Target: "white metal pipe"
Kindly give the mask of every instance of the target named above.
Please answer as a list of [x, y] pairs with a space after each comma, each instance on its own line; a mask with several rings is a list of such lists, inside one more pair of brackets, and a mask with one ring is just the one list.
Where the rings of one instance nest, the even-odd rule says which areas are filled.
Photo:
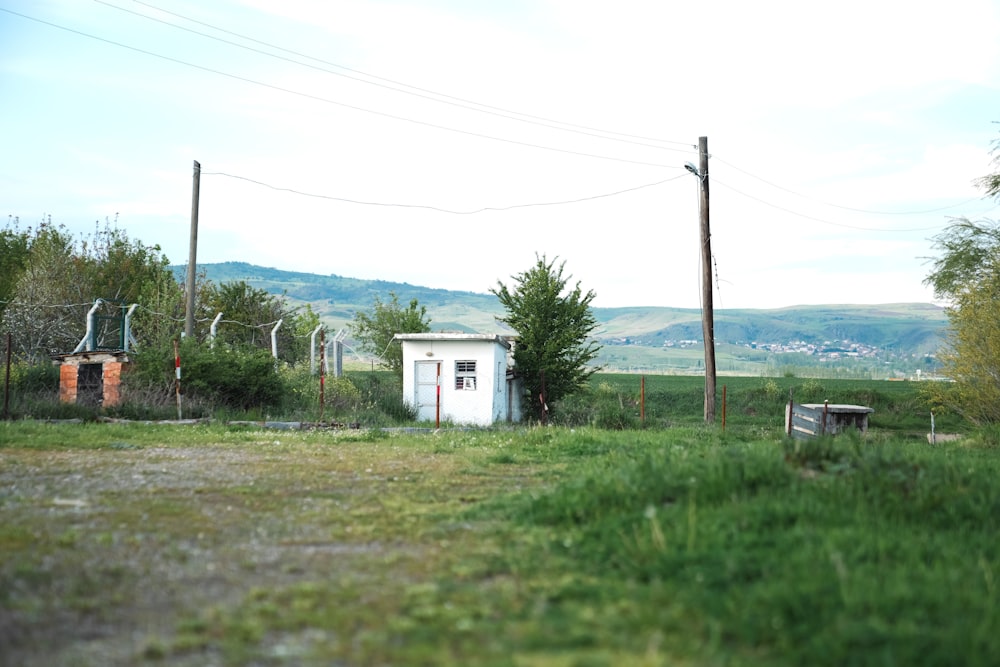
[[283, 319], [279, 319], [274, 327], [271, 332], [271, 336], [272, 356], [276, 359], [278, 358], [277, 345], [277, 332], [283, 323]]
[[311, 374], [315, 374], [316, 370], [316, 335], [323, 329], [322, 325], [318, 325], [312, 333], [310, 337], [310, 370]]
[[86, 325], [86, 331], [84, 336], [76, 347], [72, 353], [75, 354], [83, 350], [92, 351], [91, 339], [94, 328], [94, 316], [102, 300], [99, 298], [95, 300], [94, 304], [87, 314]]
[[217, 328], [220, 321], [223, 315], [223, 312], [219, 312], [214, 319], [210, 327], [210, 344], [214, 347], [214, 340], [216, 336], [217, 332]]
[[123, 340], [123, 347], [125, 352], [129, 352], [130, 341], [134, 343], [134, 339], [131, 334], [131, 319], [134, 312], [138, 306], [138, 304], [131, 304], [131, 305], [125, 315], [123, 327], [124, 331]]

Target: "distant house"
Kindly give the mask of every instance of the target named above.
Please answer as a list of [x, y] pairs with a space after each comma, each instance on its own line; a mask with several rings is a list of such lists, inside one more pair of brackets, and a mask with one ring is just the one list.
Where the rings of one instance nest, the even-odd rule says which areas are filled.
[[405, 402], [416, 409], [418, 420], [487, 426], [496, 423], [521, 421], [521, 382], [514, 377], [510, 340], [498, 334], [423, 333], [419, 334], [396, 334], [395, 339], [401, 341], [403, 357], [403, 397]]

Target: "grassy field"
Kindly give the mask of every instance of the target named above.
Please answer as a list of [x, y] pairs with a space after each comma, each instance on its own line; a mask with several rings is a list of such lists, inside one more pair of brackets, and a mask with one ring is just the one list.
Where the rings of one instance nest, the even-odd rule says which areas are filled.
[[[991, 665], [1000, 663], [996, 579], [1000, 575], [998, 457], [977, 435], [936, 447], [903, 435], [895, 416], [868, 434], [800, 443], [785, 441], [774, 419], [746, 415], [726, 429], [701, 426], [686, 405], [702, 386], [661, 385], [647, 377], [647, 391], [675, 392], [677, 424], [667, 429], [620, 431], [558, 428], [452, 431], [285, 431], [214, 425], [0, 423], [0, 665], [509, 665], [523, 667], [709, 665]], [[886, 408], [913, 399], [901, 383], [860, 384], [852, 389]], [[775, 393], [780, 406], [786, 386], [748, 379], [729, 388], [745, 405]], [[608, 376], [600, 392], [631, 392], [636, 378]]]

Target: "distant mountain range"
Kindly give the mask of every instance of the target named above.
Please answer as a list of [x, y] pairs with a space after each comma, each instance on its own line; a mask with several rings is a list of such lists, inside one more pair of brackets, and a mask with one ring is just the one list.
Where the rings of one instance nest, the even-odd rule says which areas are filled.
[[[715, 332], [717, 345], [753, 350], [798, 343], [845, 350], [849, 342], [867, 349], [891, 350], [899, 356], [931, 355], [940, 347], [947, 320], [943, 307], [924, 303], [870, 305], [806, 305], [775, 309], [715, 309]], [[239, 262], [200, 264], [208, 279], [218, 283], [240, 281], [276, 294], [284, 293], [291, 305], [309, 305], [333, 331], [348, 325], [356, 312], [370, 309], [375, 295], [384, 299], [393, 291], [404, 305], [414, 298], [427, 309], [433, 331], [500, 332], [505, 328], [495, 320], [504, 313], [495, 295], [447, 290], [392, 282], [286, 271]], [[688, 347], [702, 338], [700, 309], [652, 307], [594, 308], [593, 312], [600, 325], [597, 335], [603, 344], [615, 347], [618, 352], [628, 347], [663, 349]], [[185, 266], [173, 266], [175, 273], [183, 279]]]

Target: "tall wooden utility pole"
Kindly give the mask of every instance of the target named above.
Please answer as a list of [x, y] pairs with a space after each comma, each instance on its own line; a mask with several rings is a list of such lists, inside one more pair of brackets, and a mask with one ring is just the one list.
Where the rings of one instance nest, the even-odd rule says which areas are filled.
[[705, 360], [705, 379], [704, 418], [707, 425], [715, 422], [716, 371], [713, 296], [711, 238], [709, 220], [709, 175], [707, 137], [699, 137], [699, 166], [697, 175], [700, 181], [700, 224], [702, 279], [702, 317]]
[[197, 240], [200, 188], [200, 165], [198, 161], [193, 161], [193, 182], [189, 258], [186, 280], [187, 299], [186, 303], [185, 336], [192, 339], [194, 333], [194, 327], [196, 268]]

